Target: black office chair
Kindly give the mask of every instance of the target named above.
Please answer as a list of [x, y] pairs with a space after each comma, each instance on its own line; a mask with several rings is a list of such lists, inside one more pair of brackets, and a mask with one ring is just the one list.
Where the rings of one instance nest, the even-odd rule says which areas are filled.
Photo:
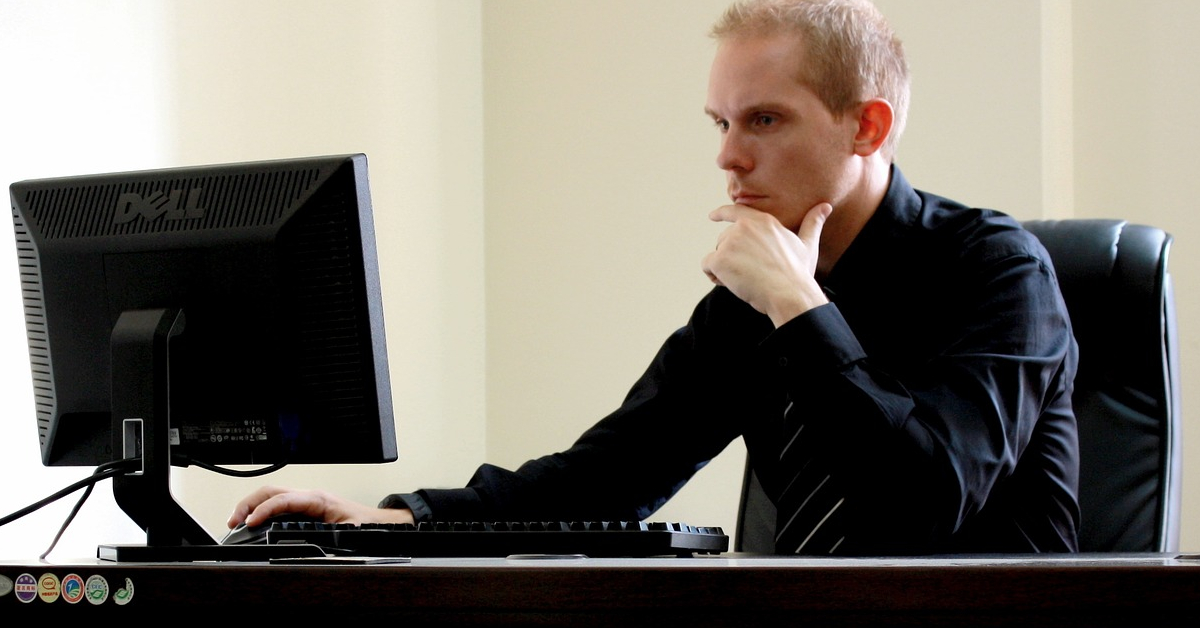
[[1172, 237], [1160, 229], [1119, 220], [1093, 220], [1025, 221], [1024, 226], [1042, 241], [1054, 262], [1080, 349], [1080, 360], [1073, 399], [1079, 427], [1080, 463], [1081, 551], [1178, 551], [1181, 506], [1181, 437], [1179, 366], [1175, 310], [1168, 259]]
[[[1043, 242], [1055, 266], [1081, 352], [1073, 399], [1079, 427], [1081, 532], [1079, 541], [1081, 552], [1178, 551], [1181, 506], [1181, 421], [1179, 411], [1179, 366], [1174, 303], [1167, 258], [1173, 237], [1159, 229], [1118, 220], [1031, 220], [1023, 225]], [[734, 550], [754, 553], [773, 552], [774, 508], [747, 467], [739, 510]]]

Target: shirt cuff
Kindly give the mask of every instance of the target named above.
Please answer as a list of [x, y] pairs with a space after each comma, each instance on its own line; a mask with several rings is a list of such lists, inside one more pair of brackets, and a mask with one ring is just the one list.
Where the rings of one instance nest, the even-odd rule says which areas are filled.
[[391, 494], [384, 498], [378, 505], [379, 508], [394, 509], [408, 509], [412, 512], [414, 521], [418, 523], [432, 520], [432, 512], [427, 503], [420, 495], [413, 493], [406, 493], [404, 494]]
[[766, 358], [779, 366], [781, 370], [808, 373], [839, 371], [858, 361], [866, 358], [866, 353], [835, 303], [828, 303], [812, 309], [792, 319], [771, 333], [760, 346]]

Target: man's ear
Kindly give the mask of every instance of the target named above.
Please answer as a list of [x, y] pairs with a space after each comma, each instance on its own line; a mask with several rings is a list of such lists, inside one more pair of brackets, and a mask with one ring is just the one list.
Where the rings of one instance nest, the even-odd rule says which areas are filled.
[[862, 103], [857, 109], [858, 117], [858, 131], [854, 139], [854, 145], [855, 153], [861, 156], [866, 156], [878, 151], [890, 135], [894, 121], [894, 114], [892, 106], [885, 100], [877, 98]]

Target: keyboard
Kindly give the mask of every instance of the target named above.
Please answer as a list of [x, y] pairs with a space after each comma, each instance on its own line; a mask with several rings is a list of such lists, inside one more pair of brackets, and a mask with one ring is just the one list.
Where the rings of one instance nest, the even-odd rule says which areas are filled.
[[267, 544], [304, 543], [319, 546], [332, 555], [395, 557], [491, 557], [573, 555], [596, 557], [690, 556], [696, 554], [718, 554], [728, 550], [728, 538], [719, 527], [699, 527], [678, 523], [634, 522], [428, 522], [416, 524], [339, 524], [312, 522], [275, 522], [267, 529]]

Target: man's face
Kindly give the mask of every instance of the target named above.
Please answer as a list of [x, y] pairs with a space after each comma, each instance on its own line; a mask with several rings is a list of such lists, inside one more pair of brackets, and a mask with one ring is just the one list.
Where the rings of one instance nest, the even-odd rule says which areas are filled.
[[805, 53], [799, 37], [792, 35], [774, 35], [762, 37], [735, 37], [721, 42], [712, 67], [706, 108], [721, 132], [721, 147], [716, 162], [727, 174], [727, 190], [733, 202], [772, 214], [786, 227], [795, 231], [806, 212], [820, 202], [830, 202], [835, 210], [850, 191], [857, 121], [852, 114], [837, 119], [809, 89], [798, 81]]

